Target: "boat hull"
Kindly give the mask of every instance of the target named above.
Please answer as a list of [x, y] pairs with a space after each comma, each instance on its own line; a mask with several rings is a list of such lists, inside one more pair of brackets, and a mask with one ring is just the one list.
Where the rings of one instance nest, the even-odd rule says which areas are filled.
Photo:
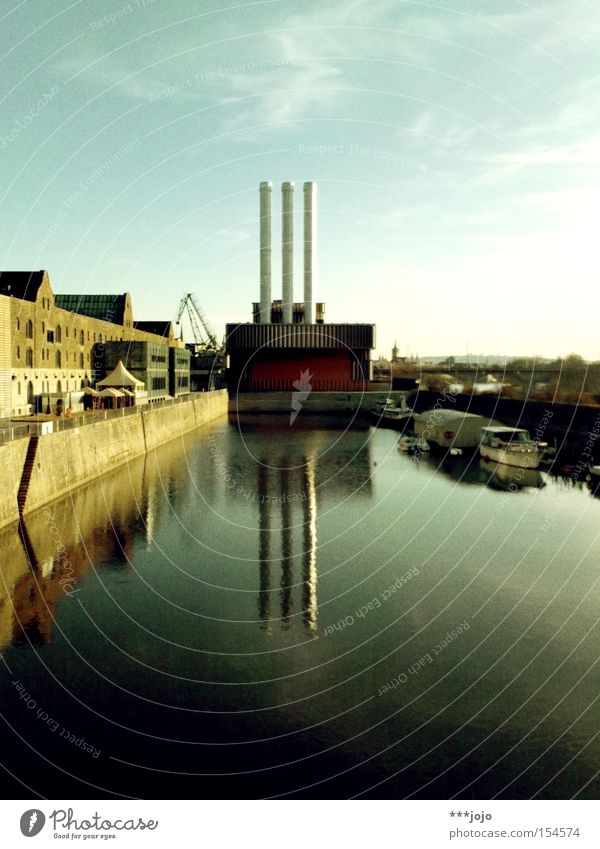
[[378, 414], [372, 411], [371, 415], [371, 419], [375, 422], [376, 426], [390, 428], [400, 430], [412, 429], [412, 412], [404, 413], [399, 416], [389, 415], [385, 412]]
[[504, 465], [528, 469], [538, 469], [544, 453], [535, 448], [527, 449], [523, 449], [496, 447], [487, 445], [480, 447], [480, 455], [483, 460], [488, 461], [492, 461]]

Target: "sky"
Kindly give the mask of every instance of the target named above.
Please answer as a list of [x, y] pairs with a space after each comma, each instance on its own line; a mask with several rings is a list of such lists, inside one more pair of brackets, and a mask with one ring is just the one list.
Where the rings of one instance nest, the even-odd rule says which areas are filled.
[[316, 180], [319, 194], [318, 300], [326, 302], [326, 321], [376, 323], [377, 352], [388, 356], [395, 339], [402, 355], [505, 354], [553, 357], [575, 351], [590, 359], [600, 359], [600, 190], [600, 4], [591, 0], [440, 0], [440, 4], [399, 0], [272, 0], [235, 4], [186, 0], [5, 0], [0, 7], [0, 269], [48, 269], [54, 292], [132, 292], [135, 319], [175, 319], [181, 295], [193, 290], [219, 338], [227, 322], [248, 322], [259, 290], [258, 183], [274, 182], [273, 297], [280, 297], [280, 182], [296, 181], [295, 299], [302, 300], [302, 182]]

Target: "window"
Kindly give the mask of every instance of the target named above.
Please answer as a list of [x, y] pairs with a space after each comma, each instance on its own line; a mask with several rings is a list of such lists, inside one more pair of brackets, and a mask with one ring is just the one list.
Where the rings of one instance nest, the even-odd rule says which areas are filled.
[[53, 330], [48, 330], [47, 333], [47, 341], [51, 343], [54, 343], [55, 339], [55, 335]]
[[151, 385], [153, 390], [158, 390], [166, 388], [166, 377], [153, 377], [151, 381]]
[[16, 330], [19, 331], [20, 329], [20, 320], [17, 316], [16, 323]]
[[69, 338], [69, 327], [67, 326], [65, 330], [66, 336], [66, 338]]
[[62, 363], [61, 351], [57, 350], [55, 353], [55, 367], [60, 368]]
[[83, 328], [80, 332], [80, 344], [83, 345], [85, 341], [84, 329], [83, 331]]
[[32, 368], [33, 366], [33, 349], [29, 348], [28, 348], [26, 352], [26, 366]]
[[56, 334], [56, 342], [59, 343], [62, 341], [62, 330], [60, 326], [60, 325], [56, 327], [55, 336]]
[[84, 367], [84, 357], [83, 353], [80, 353], [79, 358], [79, 366], [82, 370]]
[[26, 325], [26, 338], [31, 339], [33, 338], [33, 323], [31, 319], [28, 319]]
[[17, 360], [20, 360], [21, 355], [20, 351], [20, 347], [18, 346], [17, 345], [16, 352], [16, 356]]

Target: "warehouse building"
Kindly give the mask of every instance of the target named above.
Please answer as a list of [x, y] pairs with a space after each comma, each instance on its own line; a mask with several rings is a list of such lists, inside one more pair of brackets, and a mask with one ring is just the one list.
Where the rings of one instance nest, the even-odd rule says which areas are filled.
[[0, 272], [0, 329], [2, 336], [0, 347], [0, 418], [64, 409], [68, 406], [75, 409], [80, 405], [84, 387], [92, 386], [106, 374], [104, 357], [97, 357], [106, 345], [114, 343], [145, 343], [164, 347], [166, 374], [163, 398], [169, 391], [169, 348], [185, 349], [182, 341], [176, 339], [172, 326], [165, 335], [166, 323], [162, 323], [163, 331], [160, 335], [144, 328], [146, 324], [159, 326], [155, 323], [134, 322], [130, 293], [107, 295], [82, 294], [54, 295], [47, 271], [41, 271]]

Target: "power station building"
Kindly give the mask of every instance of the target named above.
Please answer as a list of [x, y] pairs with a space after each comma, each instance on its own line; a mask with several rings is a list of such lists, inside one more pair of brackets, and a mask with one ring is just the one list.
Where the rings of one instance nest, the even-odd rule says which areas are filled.
[[282, 299], [272, 301], [272, 183], [263, 181], [260, 186], [260, 301], [253, 304], [253, 323], [228, 324], [226, 328], [226, 346], [228, 358], [228, 383], [230, 395], [241, 392], [292, 391], [294, 382], [309, 383], [311, 391], [363, 391], [368, 388], [371, 375], [370, 353], [375, 343], [375, 329], [373, 324], [326, 324], [324, 303], [315, 303], [317, 275], [317, 185], [313, 182], [304, 183], [303, 260], [304, 282], [302, 303], [293, 300], [294, 254], [294, 182], [282, 183]]

